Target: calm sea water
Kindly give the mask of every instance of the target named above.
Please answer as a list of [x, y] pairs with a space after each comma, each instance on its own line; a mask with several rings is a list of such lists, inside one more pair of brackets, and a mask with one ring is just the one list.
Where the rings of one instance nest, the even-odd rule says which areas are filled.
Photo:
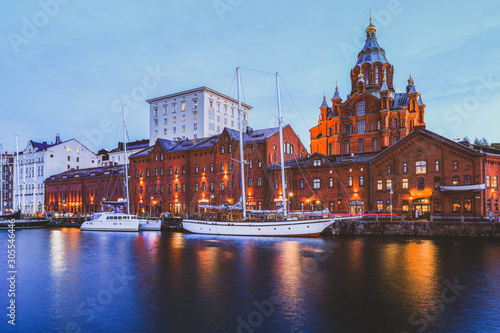
[[448, 239], [420, 240], [401, 238], [370, 237], [322, 239], [226, 237], [159, 232], [124, 233], [84, 232], [76, 229], [16, 230], [17, 259], [16, 304], [16, 329], [7, 324], [7, 232], [0, 232], [0, 257], [3, 277], [0, 282], [2, 309], [0, 331], [25, 332], [349, 332], [500, 332], [500, 241], [485, 239]]

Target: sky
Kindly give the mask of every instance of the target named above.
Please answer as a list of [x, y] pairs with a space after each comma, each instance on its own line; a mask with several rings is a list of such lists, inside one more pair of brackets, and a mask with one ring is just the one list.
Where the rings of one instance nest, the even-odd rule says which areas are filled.
[[107, 0], [26, 0], [3, 2], [0, 24], [0, 142], [7, 151], [15, 151], [15, 134], [19, 136], [20, 149], [24, 148], [29, 140], [53, 142], [58, 132], [63, 140], [75, 138], [95, 152], [102, 148], [111, 149], [123, 140], [121, 106], [125, 105], [129, 141], [149, 137], [149, 107], [147, 99], [202, 86], [206, 86], [236, 98], [235, 69], [241, 67], [244, 102], [251, 105], [250, 125], [255, 129], [276, 126], [276, 93], [274, 73], [280, 72], [284, 117], [309, 149], [309, 129], [317, 124], [323, 94], [331, 98], [337, 85], [344, 101], [350, 90], [350, 71], [364, 43], [371, 10], [379, 44], [385, 49], [388, 61], [395, 67], [394, 84], [397, 92], [404, 92], [410, 72], [426, 106], [425, 117], [427, 128], [447, 137], [485, 138], [490, 142], [500, 142], [499, 122], [500, 84], [497, 63], [500, 52], [500, 3], [496, 1], [407, 1], [399, 0], [342, 2], [338, 1], [188, 0]]

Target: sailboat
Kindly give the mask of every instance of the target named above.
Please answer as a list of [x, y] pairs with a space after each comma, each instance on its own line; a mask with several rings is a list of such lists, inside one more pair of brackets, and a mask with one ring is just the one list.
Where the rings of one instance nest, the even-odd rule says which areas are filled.
[[[112, 207], [114, 211], [110, 212], [106, 212], [94, 213], [92, 220], [82, 223], [80, 229], [86, 231], [157, 231], [161, 230], [161, 220], [153, 220], [139, 219], [136, 215], [130, 214], [128, 183], [128, 163], [126, 143], [126, 134], [124, 110], [122, 109], [124, 141], [125, 179], [124, 183], [127, 200], [115, 202], [107, 201], [102, 202], [103, 206]], [[122, 213], [123, 207], [126, 207], [126, 213]]]
[[[300, 219], [292, 214], [289, 215], [287, 211], [286, 192], [284, 166], [284, 153], [282, 148], [280, 152], [281, 181], [283, 190], [282, 200], [282, 208], [275, 213], [282, 213], [283, 221], [246, 221], [247, 215], [245, 189], [245, 179], [243, 150], [243, 139], [240, 91], [241, 87], [240, 67], [237, 68], [238, 99], [240, 160], [242, 183], [241, 208], [243, 212], [242, 217], [242, 221], [225, 221], [193, 219], [183, 219], [182, 224], [183, 228], [190, 232], [200, 234], [243, 236], [295, 236], [314, 237], [318, 236], [327, 228], [337, 221], [344, 220], [348, 220], [360, 218], [360, 216], [348, 217], [331, 218], [328, 211], [319, 212], [321, 216], [314, 217], [319, 214], [311, 214], [304, 219]], [[279, 83], [279, 74], [276, 73], [277, 102], [279, 114], [279, 128], [280, 146], [283, 147], [283, 130], [281, 110], [281, 101]]]

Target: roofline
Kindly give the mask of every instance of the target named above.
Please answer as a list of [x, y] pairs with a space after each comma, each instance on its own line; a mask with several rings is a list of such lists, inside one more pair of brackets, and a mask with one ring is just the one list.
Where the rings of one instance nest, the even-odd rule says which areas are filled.
[[[196, 88], [187, 90], [176, 93], [166, 95], [146, 100], [146, 102], [150, 104], [154, 102], [169, 98], [176, 97], [176, 96], [189, 94], [200, 91], [205, 91], [213, 93], [222, 97], [226, 99], [228, 99], [238, 104], [238, 100], [235, 99], [219, 92], [208, 87], [204, 86]], [[254, 108], [253, 107], [245, 103], [240, 103], [244, 106], [250, 109]]]

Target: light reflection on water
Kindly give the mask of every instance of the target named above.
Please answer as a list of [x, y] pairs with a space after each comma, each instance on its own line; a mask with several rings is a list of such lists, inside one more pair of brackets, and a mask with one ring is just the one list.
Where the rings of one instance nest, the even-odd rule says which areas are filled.
[[[500, 308], [500, 245], [498, 241], [482, 239], [452, 239], [418, 240], [376, 237], [320, 239], [233, 237], [153, 232], [127, 233], [81, 232], [76, 229], [48, 230], [21, 230], [17, 232], [18, 280], [18, 328], [22, 331], [95, 332], [124, 331], [157, 332], [236, 332], [241, 321], [259, 326], [250, 328], [256, 332], [416, 332], [420, 327], [409, 319], [412, 314], [426, 312], [440, 297], [446, 281], [456, 278], [468, 288], [440, 313], [427, 323], [429, 332], [471, 331], [500, 331], [500, 325], [496, 309]], [[272, 294], [279, 295], [279, 302], [273, 303], [272, 314], [259, 316], [256, 304], [268, 304]], [[6, 233], [0, 233], [0, 242], [6, 242]], [[6, 282], [2, 280], [0, 287], [7, 288]], [[249, 331], [240, 327], [241, 332]]]

